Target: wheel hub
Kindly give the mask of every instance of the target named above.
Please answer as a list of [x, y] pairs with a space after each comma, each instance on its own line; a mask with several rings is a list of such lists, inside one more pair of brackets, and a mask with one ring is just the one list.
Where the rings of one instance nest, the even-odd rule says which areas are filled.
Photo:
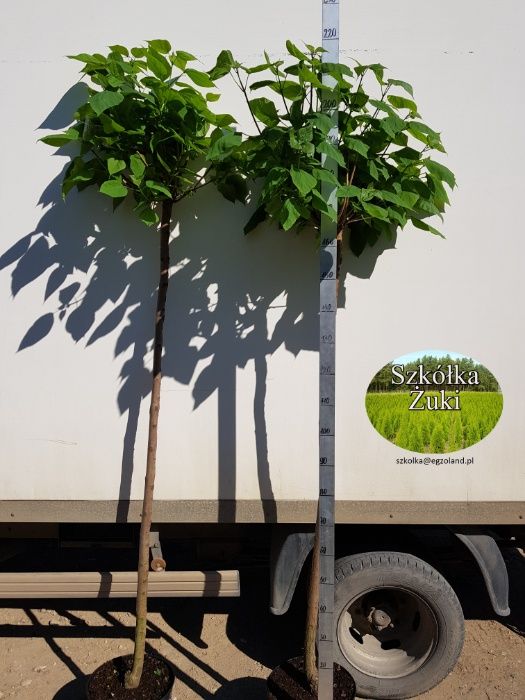
[[387, 628], [394, 628], [394, 625], [392, 621], [392, 617], [384, 610], [377, 608], [371, 607], [369, 612], [367, 616], [367, 619], [373, 628], [377, 631], [381, 631]]
[[353, 667], [368, 675], [380, 678], [398, 678], [412, 674], [425, 664], [437, 642], [438, 634], [437, 624], [434, 614], [426, 602], [414, 592], [399, 587], [382, 587], [369, 590], [350, 601], [338, 619], [337, 630], [338, 641], [341, 651]]

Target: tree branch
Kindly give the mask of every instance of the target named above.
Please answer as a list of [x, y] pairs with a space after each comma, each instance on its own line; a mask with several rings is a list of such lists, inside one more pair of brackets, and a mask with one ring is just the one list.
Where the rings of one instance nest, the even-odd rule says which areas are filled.
[[279, 92], [281, 96], [287, 115], [291, 123], [291, 115], [286, 102], [282, 89], [282, 85], [280, 77], [278, 67], [277, 70], [276, 75], [279, 86]]
[[241, 76], [238, 68], [234, 68], [238, 79], [238, 83], [232, 75], [234, 81], [241, 90], [244, 96], [251, 115], [259, 134], [263, 133], [262, 132], [257, 120], [254, 114], [248, 97], [246, 88], [248, 84], [248, 78], [245, 85], [243, 85]]

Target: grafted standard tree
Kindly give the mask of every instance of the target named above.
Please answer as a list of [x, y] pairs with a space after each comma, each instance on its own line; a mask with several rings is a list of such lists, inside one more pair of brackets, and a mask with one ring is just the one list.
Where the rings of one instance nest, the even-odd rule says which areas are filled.
[[[432, 151], [444, 152], [439, 133], [421, 121], [410, 84], [401, 80], [385, 78], [385, 67], [379, 64], [350, 66], [322, 61], [322, 48], [307, 44], [303, 50], [287, 40], [288, 61], [271, 59], [265, 51], [261, 64], [247, 67], [235, 60], [230, 51], [222, 51], [209, 77], [216, 78], [229, 73], [244, 95], [257, 133], [245, 136], [242, 147], [244, 171], [249, 178], [262, 184], [257, 206], [244, 229], [247, 234], [268, 218], [275, 221], [282, 230], [313, 228], [319, 234], [322, 215], [337, 223], [337, 289], [339, 288], [344, 234], [348, 235], [350, 248], [354, 255], [360, 255], [366, 246], [374, 246], [381, 236], [391, 237], [410, 223], [418, 229], [437, 235], [443, 235], [426, 219], [441, 215], [449, 201], [444, 185], [455, 187], [455, 177], [447, 167], [431, 158]], [[309, 589], [305, 642], [305, 668], [312, 691], [317, 689], [317, 670], [315, 649], [319, 599], [319, 516], [318, 512]], [[322, 100], [332, 99], [338, 112], [339, 138], [334, 142], [327, 139], [333, 120], [324, 112]], [[325, 201], [321, 192], [324, 181], [338, 188], [338, 210]], [[339, 165], [337, 177], [320, 163], [323, 153]], [[333, 89], [323, 84], [323, 74], [333, 77]]]
[[[133, 210], [146, 227], [158, 226], [160, 263], [153, 346], [153, 363], [145, 482], [139, 545], [135, 640], [133, 666], [126, 676], [125, 683], [127, 689], [139, 687], [144, 661], [146, 635], [150, 533], [152, 519], [162, 375], [163, 336], [170, 265], [170, 235], [174, 205], [213, 182], [227, 199], [245, 201], [245, 181], [237, 171], [233, 154], [241, 139], [232, 129], [233, 117], [227, 114], [214, 114], [207, 104], [220, 98], [214, 83], [206, 72], [190, 67], [197, 59], [191, 54], [180, 50], [174, 51], [167, 40], [151, 40], [144, 46], [129, 49], [119, 45], [110, 46], [109, 55], [81, 53], [70, 57], [83, 63], [82, 73], [89, 79], [89, 99], [75, 112], [73, 125], [63, 133], [46, 136], [41, 140], [52, 146], [73, 146], [77, 152], [65, 172], [62, 187], [64, 197], [74, 186], [80, 191], [95, 185], [101, 193], [111, 198], [115, 210], [127, 199], [133, 200]], [[199, 88], [212, 90], [203, 95]]]

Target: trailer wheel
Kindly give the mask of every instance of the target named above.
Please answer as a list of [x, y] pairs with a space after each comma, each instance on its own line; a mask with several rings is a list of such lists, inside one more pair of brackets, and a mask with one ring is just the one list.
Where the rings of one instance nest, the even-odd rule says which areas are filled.
[[464, 618], [458, 598], [448, 583], [434, 568], [415, 556], [394, 552], [374, 552], [344, 557], [336, 561], [335, 574], [336, 578], [334, 620], [337, 642], [334, 646], [336, 661], [350, 672], [355, 680], [359, 697], [399, 699], [414, 697], [436, 686], [452, 671], [461, 653], [464, 637]]

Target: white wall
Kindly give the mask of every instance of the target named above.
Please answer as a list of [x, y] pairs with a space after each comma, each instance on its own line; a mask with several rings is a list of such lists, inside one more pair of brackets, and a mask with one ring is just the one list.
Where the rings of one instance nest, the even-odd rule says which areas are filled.
[[[440, 129], [449, 154], [445, 160], [459, 181], [443, 226], [446, 242], [410, 228], [374, 264], [366, 256], [357, 263], [347, 261], [346, 306], [338, 318], [338, 497], [342, 499], [514, 501], [524, 498], [524, 381], [516, 362], [523, 344], [524, 294], [522, 275], [525, 247], [521, 230], [522, 172], [525, 150], [519, 124], [523, 103], [523, 4], [517, 0], [426, 3], [377, 0], [365, 3], [342, 2], [342, 47], [344, 57], [386, 64], [393, 75], [413, 83], [424, 120]], [[160, 0], [148, 7], [138, 2], [73, 4], [64, 0], [41, 4], [20, 0], [3, 8], [3, 39], [0, 51], [1, 130], [0, 191], [0, 306], [2, 337], [0, 348], [0, 499], [114, 499], [142, 496], [148, 401], [148, 376], [141, 357], [151, 338], [156, 270], [156, 240], [127, 214], [114, 217], [97, 193], [57, 201], [55, 178], [66, 160], [37, 142], [42, 124], [59, 127], [74, 93], [54, 107], [77, 79], [79, 64], [64, 58], [69, 53], [102, 51], [110, 43], [136, 45], [148, 38], [169, 38], [173, 45], [199, 54], [208, 68], [221, 48], [231, 48], [240, 59], [255, 62], [263, 48], [280, 54], [286, 38], [317, 43], [320, 32], [320, 1], [179, 3]], [[172, 249], [174, 268], [170, 290], [156, 494], [161, 499], [259, 498], [296, 499], [315, 498], [317, 479], [317, 357], [316, 353], [317, 253], [310, 237], [267, 230], [243, 238], [244, 211], [212, 194], [193, 199], [182, 207]], [[499, 425], [483, 442], [467, 450], [474, 466], [396, 466], [395, 459], [409, 454], [380, 438], [367, 420], [363, 398], [370, 379], [384, 363], [404, 353], [433, 346], [470, 355], [487, 365], [503, 387], [505, 406]], [[221, 109], [248, 116], [233, 85], [224, 79]], [[28, 331], [32, 346], [17, 350]], [[130, 492], [128, 482], [134, 448], [135, 462]]]

